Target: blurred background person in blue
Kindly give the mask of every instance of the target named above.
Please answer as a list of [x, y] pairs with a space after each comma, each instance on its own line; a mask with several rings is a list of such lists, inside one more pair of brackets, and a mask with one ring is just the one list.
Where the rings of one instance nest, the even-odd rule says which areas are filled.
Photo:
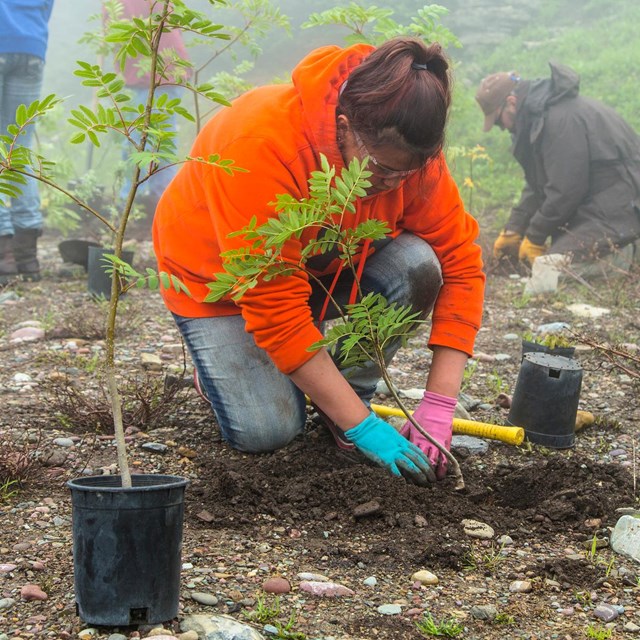
[[[8, 126], [15, 122], [15, 115], [20, 104], [28, 105], [40, 97], [49, 31], [48, 26], [54, 0], [0, 0], [0, 133], [5, 134]], [[40, 280], [40, 268], [37, 256], [37, 240], [42, 233], [43, 221], [37, 181], [28, 179], [26, 184], [21, 185], [22, 194], [14, 199], [3, 196], [0, 200], [0, 284], [4, 284], [19, 275], [25, 280]], [[30, 147], [33, 137], [33, 127], [29, 127], [21, 140], [21, 144]]]

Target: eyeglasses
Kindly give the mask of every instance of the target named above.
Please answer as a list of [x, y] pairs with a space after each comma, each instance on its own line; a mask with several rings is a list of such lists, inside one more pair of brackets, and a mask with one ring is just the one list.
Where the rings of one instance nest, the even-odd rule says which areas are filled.
[[384, 166], [370, 153], [362, 139], [356, 131], [352, 128], [353, 135], [360, 154], [363, 156], [368, 156], [369, 159], [374, 166], [374, 173], [385, 179], [398, 179], [405, 178], [418, 172], [423, 167], [407, 170], [394, 170]]

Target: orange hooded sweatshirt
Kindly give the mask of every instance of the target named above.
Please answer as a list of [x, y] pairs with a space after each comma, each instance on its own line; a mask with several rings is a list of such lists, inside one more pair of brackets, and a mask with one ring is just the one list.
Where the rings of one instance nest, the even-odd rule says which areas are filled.
[[[308, 301], [311, 289], [307, 274], [275, 278], [250, 290], [237, 302], [204, 303], [208, 283], [224, 268], [219, 254], [247, 243], [241, 238], [228, 238], [229, 234], [242, 228], [255, 216], [259, 225], [276, 214], [271, 204], [277, 194], [288, 194], [297, 199], [309, 197], [308, 179], [312, 171], [320, 169], [320, 153], [324, 154], [339, 173], [345, 164], [337, 144], [335, 112], [339, 90], [351, 71], [373, 50], [371, 46], [359, 44], [346, 48], [327, 46], [313, 51], [294, 68], [291, 84], [267, 86], [249, 91], [213, 117], [196, 138], [190, 156], [205, 158], [215, 153], [249, 171], [230, 176], [220, 169], [195, 161], [185, 163], [160, 199], [154, 220], [153, 237], [159, 269], [175, 275], [185, 283], [193, 297], [166, 288], [161, 292], [170, 311], [186, 317], [206, 317], [242, 314], [246, 328], [284, 374], [291, 373], [315, 355], [307, 348], [322, 337], [314, 323]], [[444, 345], [471, 354], [482, 315], [484, 280], [480, 248], [475, 242], [479, 225], [464, 209], [460, 196], [443, 158], [429, 163], [428, 168], [401, 183], [400, 187], [358, 200], [356, 215], [345, 216], [344, 227], [373, 218], [385, 221], [394, 236], [407, 229], [431, 245], [441, 263], [444, 281], [433, 312], [429, 346]], [[311, 239], [311, 231], [286, 247], [283, 255], [297, 263], [302, 247]], [[321, 273], [336, 271], [337, 260]]]

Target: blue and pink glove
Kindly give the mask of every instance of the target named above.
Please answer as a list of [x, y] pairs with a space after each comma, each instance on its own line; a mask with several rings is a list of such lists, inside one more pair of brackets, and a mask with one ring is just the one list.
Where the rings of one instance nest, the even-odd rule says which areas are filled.
[[[412, 416], [424, 430], [439, 443], [443, 444], [448, 451], [450, 450], [452, 435], [452, 425], [457, 399], [425, 390], [423, 397]], [[435, 470], [437, 479], [443, 479], [447, 471], [447, 460], [437, 447], [430, 442], [413, 426], [411, 422], [407, 421], [402, 428], [400, 433], [424, 452]]]
[[345, 432], [346, 438], [355, 444], [358, 449], [367, 457], [386, 469], [392, 474], [396, 476], [404, 475], [417, 484], [423, 486], [435, 481], [435, 475], [424, 452], [401, 436], [395, 428], [371, 412], [362, 422]]

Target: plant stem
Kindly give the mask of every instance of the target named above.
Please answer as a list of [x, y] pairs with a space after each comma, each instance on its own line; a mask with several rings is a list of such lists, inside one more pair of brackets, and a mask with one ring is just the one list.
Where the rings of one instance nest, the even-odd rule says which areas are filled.
[[396, 403], [414, 427], [445, 456], [450, 465], [450, 467], [453, 471], [456, 482], [455, 486], [455, 490], [462, 490], [465, 486], [463, 475], [457, 460], [445, 447], [426, 432], [411, 415], [396, 391], [387, 370], [381, 350], [376, 348], [379, 366], [382, 376]]

